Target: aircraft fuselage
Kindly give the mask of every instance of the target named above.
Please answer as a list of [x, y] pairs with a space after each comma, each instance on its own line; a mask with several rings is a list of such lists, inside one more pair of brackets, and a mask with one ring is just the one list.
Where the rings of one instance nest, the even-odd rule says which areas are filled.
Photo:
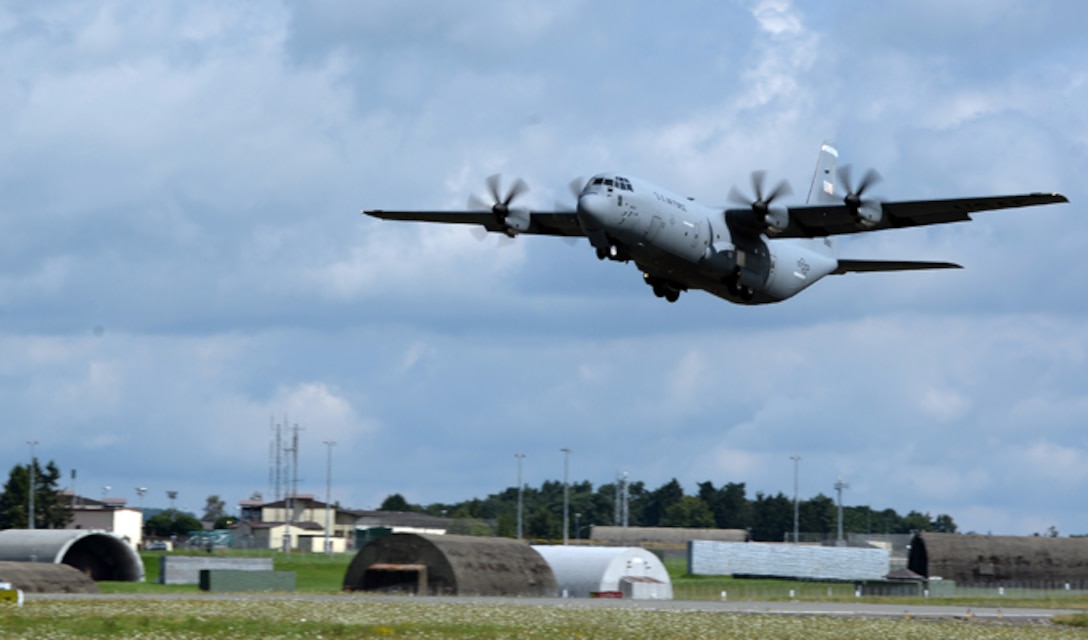
[[644, 181], [608, 174], [599, 174], [591, 179], [578, 198], [578, 222], [602, 259], [631, 260], [643, 271], [645, 279], [659, 296], [674, 301], [680, 291], [697, 288], [733, 302], [743, 304], [765, 304], [789, 298], [835, 270], [837, 265], [831, 242], [826, 239], [802, 240], [770, 240], [764, 235], [734, 237], [723, 216], [723, 208], [707, 206]]

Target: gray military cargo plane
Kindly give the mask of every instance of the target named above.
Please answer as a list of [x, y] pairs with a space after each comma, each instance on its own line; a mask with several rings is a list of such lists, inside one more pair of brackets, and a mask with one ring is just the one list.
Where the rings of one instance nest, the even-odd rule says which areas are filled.
[[[961, 268], [954, 263], [843, 259], [838, 257], [834, 235], [971, 220], [972, 212], [1069, 202], [1062, 194], [1046, 193], [914, 201], [883, 201], [866, 196], [866, 191], [881, 178], [873, 169], [854, 187], [848, 166], [836, 170], [838, 151], [826, 142], [821, 149], [806, 205], [783, 206], [776, 202], [792, 192], [786, 180], [765, 192], [765, 172], [751, 173], [751, 197], [732, 189], [728, 199], [738, 207], [709, 206], [638, 179], [615, 173], [597, 174], [583, 184], [577, 180], [570, 185], [578, 204], [571, 210], [535, 211], [513, 204], [529, 188], [520, 178], [503, 194], [499, 175], [487, 179], [491, 201], [470, 197], [467, 211], [402, 211], [366, 210], [362, 213], [381, 219], [475, 225], [510, 237], [526, 234], [587, 238], [601, 260], [633, 261], [657, 296], [674, 303], [682, 291], [700, 289], [731, 302], [750, 305], [772, 303], [790, 298], [825, 276], [846, 273]], [[836, 174], [842, 190], [836, 189]]]

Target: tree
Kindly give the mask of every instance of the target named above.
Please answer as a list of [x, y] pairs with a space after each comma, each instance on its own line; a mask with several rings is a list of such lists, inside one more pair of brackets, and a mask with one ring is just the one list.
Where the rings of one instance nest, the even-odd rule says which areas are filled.
[[[43, 471], [36, 458], [32, 461], [34, 480], [34, 521], [36, 529], [63, 529], [73, 520], [70, 506], [59, 493], [58, 484], [61, 475], [59, 469], [53, 461], [49, 462]], [[16, 465], [11, 471], [0, 498], [0, 528], [28, 528], [30, 469], [30, 465]]]
[[753, 523], [751, 529], [753, 540], [759, 541], [780, 542], [784, 540], [785, 533], [792, 530], [793, 516], [792, 500], [780, 492], [774, 496], [767, 496], [761, 493], [756, 493], [756, 499], [753, 505]]
[[931, 519], [928, 513], [924, 514], [917, 511], [911, 510], [902, 520], [900, 533], [909, 533], [913, 531], [930, 531], [932, 524]]
[[819, 494], [810, 500], [800, 502], [798, 506], [800, 523], [799, 527], [801, 531], [811, 533], [829, 534], [837, 530], [837, 508], [834, 501], [823, 493]]
[[203, 517], [200, 519], [205, 522], [214, 522], [226, 515], [225, 511], [226, 505], [225, 501], [221, 500], [218, 495], [209, 495], [207, 498]]
[[203, 529], [203, 525], [192, 514], [180, 512], [175, 509], [167, 509], [148, 519], [144, 526], [146, 535], [157, 537], [186, 537], [190, 531], [198, 531]]
[[215, 520], [213, 527], [215, 529], [226, 529], [238, 522], [238, 520], [236, 517], [229, 515], [224, 515]]
[[684, 497], [683, 488], [677, 480], [673, 479], [650, 493], [647, 500], [641, 506], [642, 526], [660, 526], [665, 514], [668, 509]]
[[411, 504], [399, 493], [394, 493], [385, 498], [379, 507], [379, 511], [410, 512], [421, 511], [420, 507]]
[[667, 508], [661, 522], [661, 526], [674, 527], [699, 528], [714, 528], [715, 522], [713, 514], [702, 499], [692, 496], [683, 496], [681, 499]]
[[[932, 530], [934, 531], [944, 533], [957, 533], [957, 526], [950, 515], [946, 514], [940, 514], [931, 522]], [[1057, 537], [1057, 532], [1055, 531], [1053, 537]]]

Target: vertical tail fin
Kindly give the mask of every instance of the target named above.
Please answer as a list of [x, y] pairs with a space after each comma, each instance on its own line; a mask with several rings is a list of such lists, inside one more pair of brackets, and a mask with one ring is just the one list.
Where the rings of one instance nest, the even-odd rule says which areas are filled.
[[836, 201], [835, 194], [835, 173], [837, 165], [838, 152], [833, 143], [824, 142], [821, 146], [815, 171], [808, 195], [807, 204], [815, 204], [830, 203]]
[[[821, 146], [814, 174], [807, 199], [807, 204], [830, 204], [838, 201], [835, 195], [835, 175], [837, 166], [838, 152], [834, 144], [825, 141]], [[821, 238], [814, 238], [806, 242], [812, 250], [836, 259], [838, 254], [837, 243], [832, 236]]]

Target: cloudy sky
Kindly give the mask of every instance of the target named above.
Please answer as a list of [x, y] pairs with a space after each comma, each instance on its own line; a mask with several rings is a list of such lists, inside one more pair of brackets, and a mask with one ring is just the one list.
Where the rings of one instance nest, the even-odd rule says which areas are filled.
[[[1072, 3], [987, 0], [792, 3], [786, 0], [675, 3], [667, 10], [591, 1], [183, 1], [1, 3], [0, 12], [0, 400], [5, 414], [0, 469], [27, 461], [32, 438], [41, 457], [77, 471], [77, 492], [136, 499], [135, 486], [149, 487], [145, 506], [167, 506], [166, 490], [180, 491], [177, 506], [199, 511], [212, 492], [234, 504], [257, 490], [269, 495], [270, 421], [300, 425], [300, 491], [324, 495], [327, 441], [333, 439], [333, 499], [370, 509], [394, 491], [415, 502], [461, 501], [516, 484], [516, 452], [525, 451], [524, 480], [532, 485], [562, 477], [564, 447], [571, 447], [571, 478], [605, 484], [620, 470], [655, 487], [675, 477], [691, 492], [698, 481], [746, 482], [750, 492], [792, 493], [792, 455], [800, 455], [801, 495], [832, 494], [836, 477], [849, 481], [846, 503], [951, 514], [964, 531], [1088, 533], [1088, 328], [1084, 260], [1088, 195], [1088, 8]], [[955, 260], [964, 271], [831, 277], [786, 303], [749, 309], [695, 292], [671, 305], [655, 297], [632, 265], [598, 262], [590, 246], [542, 238], [478, 242], [466, 229], [372, 220], [359, 209], [461, 208], [495, 171], [530, 183], [529, 204], [548, 209], [567, 199], [570, 179], [616, 169], [717, 204], [759, 168], [805, 192], [822, 140], [836, 141], [843, 163], [882, 171], [880, 195], [891, 200], [1059, 190], [1073, 204], [980, 214], [973, 223], [862, 235], [842, 242], [849, 258]]]

